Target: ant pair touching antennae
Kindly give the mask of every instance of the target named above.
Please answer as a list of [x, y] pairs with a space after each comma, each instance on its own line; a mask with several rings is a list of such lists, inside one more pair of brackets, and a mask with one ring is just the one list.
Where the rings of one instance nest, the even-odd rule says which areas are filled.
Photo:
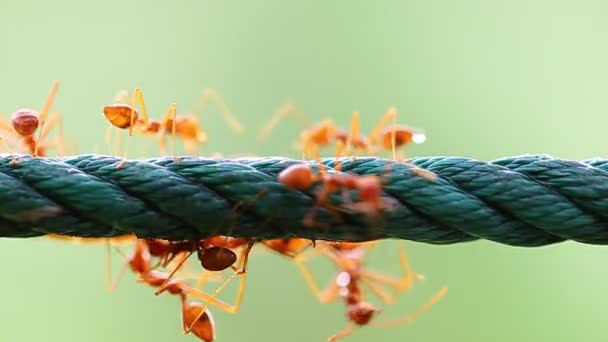
[[[142, 89], [136, 88], [131, 96], [130, 103], [127, 104], [128, 93], [121, 91], [113, 104], [107, 105], [102, 109], [106, 118], [113, 126], [122, 129], [129, 129], [129, 136], [135, 130], [138, 134], [145, 135], [159, 136], [161, 152], [165, 153], [166, 144], [165, 140], [167, 135], [171, 133], [172, 139], [171, 155], [174, 155], [174, 142], [176, 137], [183, 141], [186, 152], [195, 153], [199, 145], [206, 143], [209, 135], [203, 130], [198, 118], [209, 103], [213, 103], [220, 111], [224, 119], [233, 130], [241, 135], [244, 131], [244, 127], [232, 114], [222, 98], [213, 89], [204, 89], [200, 103], [192, 113], [176, 114], [176, 105], [172, 104], [162, 120], [153, 120], [149, 119]], [[140, 107], [142, 118], [135, 107], [137, 103]]]
[[[54, 113], [49, 116], [50, 111], [58, 91], [60, 85], [59, 81], [55, 81], [52, 85], [51, 89], [40, 112], [29, 108], [22, 108], [17, 110], [11, 115], [10, 122], [10, 126], [4, 123], [0, 122], [0, 130], [5, 131], [8, 135], [7, 139], [16, 139], [22, 142], [32, 156], [46, 156], [48, 148], [57, 148], [61, 155], [64, 149], [62, 128], [61, 124], [62, 118], [59, 113]], [[56, 124], [58, 126], [57, 141], [53, 143], [48, 143], [44, 142]], [[12, 150], [0, 134], [0, 140], [2, 140], [5, 148], [11, 152]], [[38, 130], [38, 137], [35, 136]]]

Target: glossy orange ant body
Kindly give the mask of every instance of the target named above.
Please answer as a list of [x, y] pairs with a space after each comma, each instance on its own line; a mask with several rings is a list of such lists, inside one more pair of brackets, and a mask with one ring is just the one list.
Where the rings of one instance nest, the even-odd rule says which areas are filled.
[[[11, 127], [0, 122], [0, 129], [1, 129], [20, 139], [32, 156], [45, 156], [48, 148], [57, 147], [60, 153], [63, 153], [63, 142], [61, 126], [61, 118], [60, 114], [54, 114], [47, 118], [59, 88], [59, 82], [55, 81], [52, 86], [50, 91], [40, 112], [29, 108], [23, 108], [16, 110], [10, 117]], [[58, 139], [56, 143], [51, 144], [43, 142], [48, 136], [52, 128], [59, 123]], [[40, 127], [38, 137], [35, 137], [35, 133]]]
[[[195, 292], [200, 298], [207, 299], [207, 295], [195, 291], [186, 283], [177, 279], [171, 279], [171, 275], [167, 274], [163, 272], [155, 271], [151, 263], [152, 254], [150, 252], [149, 245], [156, 244], [156, 246], [165, 245], [164, 242], [156, 243], [163, 240], [149, 240], [137, 239], [134, 251], [129, 257], [125, 257], [127, 263], [133, 272], [139, 275], [141, 280], [152, 287], [157, 287], [164, 286], [169, 293], [180, 297], [182, 309], [182, 327], [185, 333], [191, 332], [200, 339], [206, 342], [211, 342], [215, 340], [215, 323], [210, 311], [201, 303], [187, 301], [188, 294]], [[214, 304], [218, 304], [217, 300]]]
[[368, 325], [379, 327], [391, 326], [408, 323], [421, 314], [438, 301], [447, 293], [447, 288], [443, 288], [425, 304], [412, 314], [396, 320], [383, 322], [371, 322], [380, 313], [380, 309], [366, 300], [362, 285], [366, 286], [373, 294], [387, 304], [394, 303], [396, 297], [386, 292], [386, 288], [390, 288], [397, 294], [403, 293], [412, 287], [416, 279], [423, 280], [423, 276], [411, 271], [404, 248], [400, 244], [400, 262], [405, 276], [401, 279], [382, 274], [365, 268], [363, 264], [366, 250], [377, 242], [359, 243], [337, 242], [320, 242], [318, 252], [328, 257], [335, 264], [338, 271], [334, 281], [326, 290], [317, 292], [318, 299], [323, 303], [330, 303], [341, 297], [346, 307], [347, 326], [339, 332], [328, 339], [328, 341], [335, 341], [351, 334], [355, 328]]
[[[372, 216], [377, 214], [386, 207], [382, 199], [382, 180], [379, 176], [371, 175], [330, 174], [326, 173], [315, 174], [310, 165], [306, 164], [294, 164], [281, 171], [279, 175], [279, 181], [285, 186], [292, 189], [302, 191], [308, 190], [316, 183], [322, 183], [321, 189], [316, 193], [316, 204], [312, 211], [305, 219], [305, 224], [311, 225], [314, 218], [316, 207], [330, 208], [328, 201], [330, 195], [343, 190], [345, 201], [348, 208], [354, 211], [363, 213]], [[348, 190], [353, 190], [357, 191], [358, 199], [357, 203], [351, 203], [347, 196]]]
[[[122, 129], [129, 129], [129, 135], [132, 135], [133, 129], [137, 129], [136, 132], [145, 135], [160, 135], [161, 148], [164, 154], [165, 146], [165, 138], [167, 134], [171, 134], [174, 140], [176, 135], [181, 136], [181, 134], [178, 130], [177, 124], [176, 104], [172, 103], [162, 120], [151, 120], [148, 115], [147, 108], [144, 99], [143, 93], [140, 88], [135, 88], [130, 100], [130, 104], [125, 103], [128, 96], [127, 92], [120, 92], [117, 97], [116, 103], [104, 106], [103, 111], [106, 118], [113, 126]], [[140, 105], [142, 118], [136, 108], [136, 103]], [[172, 150], [175, 142], [173, 139]]]
[[[171, 134], [173, 138], [177, 137], [183, 141], [185, 149], [188, 153], [194, 153], [199, 145], [207, 142], [208, 138], [207, 133], [202, 129], [198, 116], [204, 109], [208, 102], [214, 102], [222, 113], [225, 120], [230, 126], [234, 130], [240, 134], [245, 130], [237, 119], [233, 117], [226, 105], [219, 95], [211, 89], [207, 89], [203, 90], [202, 100], [198, 109], [190, 114], [177, 114], [174, 103], [161, 121], [149, 119], [142, 91], [136, 87], [132, 96], [130, 104], [121, 103], [117, 103], [105, 106], [103, 110], [106, 117], [109, 122], [116, 127], [123, 129], [129, 129], [130, 135], [134, 128], [138, 128], [138, 133], [146, 135], [158, 135], [160, 139], [161, 149], [164, 154], [165, 146], [165, 139], [168, 134]], [[139, 119], [139, 114], [135, 108], [136, 101], [141, 107], [143, 117]]]
[[[229, 313], [236, 313], [240, 308], [244, 292], [249, 254], [254, 244], [251, 240], [234, 238], [222, 236], [217, 236], [195, 241], [168, 242], [161, 240], [138, 240], [139, 250], [145, 250], [145, 253], [137, 252], [133, 255], [148, 255], [144, 259], [149, 260], [151, 255], [160, 258], [158, 266], [166, 266], [180, 255], [183, 255], [172, 271], [168, 274], [153, 271], [149, 269], [149, 261], [143, 262], [137, 258], [130, 258], [129, 262], [134, 272], [147, 275], [141, 279], [150, 285], [158, 288], [156, 294], [158, 295], [165, 291], [175, 294], [189, 295], [204, 300], [205, 304], [193, 308], [199, 314], [190, 316], [192, 324], [186, 326], [185, 333], [192, 331], [198, 327], [194, 326], [201, 320], [205, 320], [206, 309], [209, 304], [216, 306]], [[182, 282], [176, 281], [172, 278], [195, 251], [203, 269], [214, 272], [230, 269], [234, 272], [209, 296], [198, 288], [193, 288]], [[241, 280], [234, 305], [227, 304], [217, 299], [218, 294], [239, 276]], [[233, 248], [243, 248], [238, 258]], [[199, 276], [199, 287], [202, 287], [201, 279]]]
[[[395, 108], [390, 108], [379, 121], [368, 137], [361, 134], [359, 113], [355, 111], [352, 115], [350, 131], [337, 127], [331, 120], [327, 119], [311, 127], [301, 132], [300, 139], [305, 157], [309, 156], [319, 160], [319, 150], [333, 142], [337, 143], [337, 156], [347, 156], [352, 148], [356, 151], [373, 154], [382, 151], [393, 151], [393, 158], [396, 159], [395, 150], [412, 142], [421, 143], [426, 140], [426, 135], [406, 126], [396, 124], [397, 113]], [[305, 123], [310, 121], [294, 105], [289, 104], [282, 107], [276, 112], [268, 123], [258, 134], [258, 138], [264, 139], [283, 117], [292, 116]], [[394, 123], [392, 127], [385, 128], [391, 119]]]

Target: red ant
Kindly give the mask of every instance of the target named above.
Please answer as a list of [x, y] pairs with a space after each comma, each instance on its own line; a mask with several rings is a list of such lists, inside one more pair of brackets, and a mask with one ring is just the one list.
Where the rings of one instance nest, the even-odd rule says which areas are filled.
[[[61, 125], [61, 118], [60, 114], [54, 114], [49, 117], [47, 123], [47, 118], [59, 88], [59, 82], [55, 81], [52, 86], [50, 91], [40, 112], [27, 108], [22, 108], [15, 111], [11, 116], [11, 127], [0, 122], [0, 129], [6, 131], [13, 136], [20, 138], [32, 156], [45, 156], [48, 148], [57, 147], [62, 155], [63, 153], [63, 141]], [[52, 144], [41, 143], [47, 138], [53, 127], [58, 124], [59, 128], [57, 142]], [[39, 127], [40, 130], [37, 138], [34, 136]]]
[[[129, 95], [125, 92], [120, 92], [117, 97], [116, 103], [104, 106], [103, 111], [106, 118], [113, 126], [122, 129], [129, 129], [129, 135], [132, 135], [133, 129], [136, 128], [138, 133], [146, 135], [155, 135], [160, 134], [160, 144], [164, 154], [165, 146], [165, 138], [167, 134], [171, 133], [173, 138], [171, 149], [173, 154], [175, 135], [183, 137], [183, 125], [179, 127], [176, 112], [176, 103], [171, 104], [167, 112], [161, 121], [149, 119], [147, 109], [141, 89], [135, 88], [129, 104], [124, 103], [125, 99]], [[140, 104], [142, 117], [140, 118], [138, 113], [135, 107], [136, 103]]]
[[[165, 146], [165, 139], [167, 134], [171, 134], [174, 140], [176, 136], [181, 139], [184, 143], [185, 150], [189, 153], [194, 153], [198, 145], [206, 143], [208, 139], [207, 133], [203, 130], [197, 117], [204, 109], [208, 102], [213, 102], [220, 109], [226, 122], [238, 133], [242, 133], [245, 130], [238, 120], [234, 118], [220, 96], [213, 89], [204, 89], [201, 103], [198, 109], [191, 114], [183, 114], [177, 115], [174, 103], [170, 108], [163, 119], [161, 121], [149, 119], [142, 91], [136, 87], [132, 96], [130, 105], [123, 103], [117, 103], [105, 106], [103, 110], [106, 117], [111, 124], [122, 129], [129, 129], [129, 135], [131, 135], [133, 128], [139, 128], [138, 133], [146, 135], [159, 135], [161, 150], [164, 154]], [[139, 118], [139, 115], [135, 107], [136, 100], [139, 103], [142, 111], [143, 118]]]
[[344, 174], [326, 174], [328, 173], [315, 174], [309, 164], [296, 164], [288, 167], [279, 173], [279, 181], [288, 188], [301, 191], [305, 191], [311, 188], [314, 183], [322, 183], [321, 189], [317, 192], [315, 206], [304, 221], [306, 225], [312, 225], [316, 211], [318, 207], [330, 208], [328, 201], [330, 195], [343, 190], [344, 198], [344, 202], [349, 202], [347, 190], [356, 190], [358, 193], [358, 199], [357, 203], [348, 203], [349, 208], [366, 214], [371, 216], [377, 214], [386, 207], [382, 199], [382, 180], [379, 176], [371, 175], [364, 176]]
[[[252, 240], [219, 236], [197, 241], [188, 241], [164, 243], [156, 243], [152, 249], [156, 255], [161, 258], [161, 266], [165, 266], [179, 255], [183, 255], [177, 264], [158, 287], [157, 295], [167, 290], [171, 291], [171, 279], [191, 255], [196, 252], [202, 267], [208, 271], [215, 272], [230, 269], [234, 272], [209, 296], [196, 288], [190, 288], [186, 294], [202, 299], [207, 303], [202, 307], [206, 309], [208, 304], [212, 304], [229, 313], [236, 313], [240, 308], [245, 286], [249, 254], [254, 244]], [[238, 277], [240, 277], [239, 287], [234, 305], [230, 305], [218, 300], [217, 295]], [[239, 258], [233, 250], [235, 248], [242, 248]], [[189, 326], [186, 332], [191, 331]], [[201, 314], [205, 313], [204, 309]]]
[[[320, 159], [319, 150], [333, 142], [337, 143], [337, 156], [348, 155], [351, 147], [358, 151], [369, 153], [374, 153], [386, 150], [393, 150], [393, 159], [396, 159], [396, 149], [412, 142], [421, 143], [427, 139], [425, 135], [406, 126], [396, 126], [396, 119], [397, 114], [395, 108], [390, 108], [379, 121], [368, 137], [362, 135], [360, 131], [360, 121], [358, 112], [352, 113], [350, 132], [335, 125], [331, 120], [327, 119], [301, 132], [300, 138], [305, 158], [310, 155], [315, 159]], [[280, 108], [260, 131], [258, 135], [259, 140], [267, 137], [271, 131], [284, 117], [291, 116], [295, 117], [301, 121], [307, 126], [310, 121], [291, 103]], [[384, 129], [391, 119], [394, 123], [393, 127]]]
[[179, 295], [181, 300], [182, 308], [182, 326], [185, 333], [191, 332], [202, 340], [208, 342], [215, 340], [215, 324], [211, 312], [207, 310], [207, 304], [186, 301], [188, 295], [202, 299], [207, 303], [215, 305], [223, 309], [229, 308], [230, 306], [199, 290], [191, 287], [186, 283], [180, 280], [173, 278], [175, 271], [170, 274], [154, 270], [160, 263], [156, 266], [152, 266], [151, 257], [165, 257], [167, 254], [162, 251], [172, 244], [162, 240], [149, 240], [137, 239], [135, 249], [129, 257], [126, 257], [122, 254], [131, 270], [139, 275], [141, 280], [150, 286], [160, 288], [168, 292], [173, 295]]
[[411, 271], [403, 246], [400, 243], [400, 263], [405, 274], [403, 279], [398, 279], [364, 268], [363, 263], [366, 249], [376, 243], [320, 243], [320, 250], [333, 261], [338, 270], [335, 280], [326, 291], [317, 293], [317, 296], [322, 303], [332, 302], [341, 296], [346, 306], [346, 315], [349, 321], [346, 327], [328, 339], [328, 341], [335, 341], [351, 334], [355, 328], [367, 325], [379, 327], [391, 326], [408, 323], [421, 314], [442, 298], [447, 292], [447, 288], [443, 288], [425, 304], [420, 307], [417, 311], [410, 315], [396, 320], [383, 322], [371, 322], [374, 317], [381, 313], [380, 309], [365, 300], [361, 285], [363, 284], [385, 303], [393, 303], [395, 298], [384, 291], [387, 286], [392, 289], [398, 294], [409, 290], [412, 286], [415, 279], [423, 280], [423, 276]]

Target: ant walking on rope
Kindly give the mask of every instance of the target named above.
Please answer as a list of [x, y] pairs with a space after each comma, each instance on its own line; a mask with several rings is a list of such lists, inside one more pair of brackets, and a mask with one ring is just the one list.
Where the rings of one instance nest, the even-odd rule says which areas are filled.
[[[234, 131], [240, 134], [244, 132], [243, 126], [232, 114], [221, 97], [213, 89], [203, 89], [201, 101], [197, 108], [191, 113], [177, 115], [174, 103], [161, 121], [149, 119], [145, 102], [141, 89], [135, 88], [128, 105], [125, 100], [129, 96], [122, 91], [115, 100], [114, 104], [107, 105], [102, 109], [107, 120], [114, 126], [121, 129], [129, 129], [130, 136], [135, 128], [137, 133], [144, 135], [158, 136], [162, 153], [165, 153], [166, 145], [166, 135], [171, 134], [173, 140], [177, 137], [183, 141], [186, 152], [195, 153], [199, 145], [207, 142], [208, 136], [202, 127], [198, 118], [209, 103], [215, 104], [222, 114], [223, 118]], [[140, 118], [136, 108], [136, 103], [140, 106], [142, 117]], [[173, 144], [171, 154], [173, 155]]]
[[[368, 136], [361, 135], [359, 112], [352, 113], [350, 132], [335, 125], [332, 120], [327, 119], [311, 126], [309, 119], [292, 104], [288, 104], [279, 108], [268, 123], [258, 132], [258, 139], [265, 139], [284, 117], [294, 117], [308, 128], [301, 132], [300, 139], [305, 157], [310, 156], [315, 159], [320, 159], [319, 150], [333, 142], [337, 143], [338, 155], [348, 155], [352, 146], [355, 151], [373, 154], [383, 151], [392, 151], [393, 159], [397, 159], [396, 150], [411, 143], [423, 143], [426, 139], [426, 135], [418, 130], [396, 123], [397, 113], [396, 108], [391, 108], [385, 113]], [[389, 121], [393, 121], [393, 125], [387, 128]]]

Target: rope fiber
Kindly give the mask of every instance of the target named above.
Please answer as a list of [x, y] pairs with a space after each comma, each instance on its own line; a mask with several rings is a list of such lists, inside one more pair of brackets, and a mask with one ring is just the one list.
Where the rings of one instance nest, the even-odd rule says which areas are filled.
[[[375, 215], [366, 215], [348, 206], [357, 200], [357, 192], [339, 193], [330, 197], [331, 209], [314, 207], [320, 183], [305, 192], [289, 189], [278, 181], [278, 174], [289, 166], [305, 162], [279, 157], [265, 157], [230, 159], [189, 157], [128, 160], [103, 155], [84, 155], [60, 158], [36, 158], [25, 155], [1, 154], [0, 159], [0, 237], [33, 237], [52, 233], [83, 237], [109, 237], [133, 233], [142, 238], [162, 238], [172, 240], [200, 239], [216, 235], [263, 239], [298, 237], [316, 240], [359, 241], [393, 238], [436, 244], [448, 244], [484, 239], [515, 246], [541, 246], [568, 240], [591, 244], [608, 244], [608, 159], [594, 159], [581, 162], [553, 158], [545, 155], [528, 155], [505, 158], [489, 162], [457, 157], [422, 157], [409, 160], [411, 164], [374, 157], [341, 158], [338, 172], [335, 158], [322, 160], [329, 171], [360, 175], [376, 175], [383, 180], [383, 201], [390, 207]], [[438, 175], [434, 180], [423, 177], [417, 168], [425, 169]], [[315, 208], [314, 226], [305, 225], [304, 220]], [[313, 168], [318, 167], [316, 162], [308, 161]]]

